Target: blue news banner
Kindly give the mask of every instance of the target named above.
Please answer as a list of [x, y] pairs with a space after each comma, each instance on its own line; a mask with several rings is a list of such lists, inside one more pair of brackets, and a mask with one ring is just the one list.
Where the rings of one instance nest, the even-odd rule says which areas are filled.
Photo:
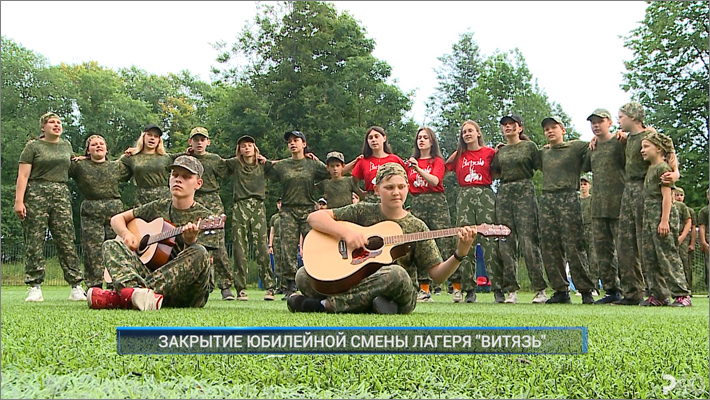
[[330, 354], [564, 354], [587, 354], [587, 331], [585, 327], [117, 327], [117, 354]]

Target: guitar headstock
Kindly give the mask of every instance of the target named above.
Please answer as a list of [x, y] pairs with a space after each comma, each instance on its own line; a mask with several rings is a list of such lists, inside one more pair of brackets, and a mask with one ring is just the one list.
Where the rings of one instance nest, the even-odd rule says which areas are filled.
[[488, 237], [504, 237], [510, 235], [511, 232], [510, 228], [504, 225], [488, 224], [482, 224], [477, 226], [477, 230], [478, 234]]
[[224, 229], [225, 224], [227, 216], [224, 214], [217, 216], [210, 216], [209, 218], [205, 218], [200, 221], [199, 228], [200, 230], [204, 230], [206, 235], [214, 234], [216, 229]]

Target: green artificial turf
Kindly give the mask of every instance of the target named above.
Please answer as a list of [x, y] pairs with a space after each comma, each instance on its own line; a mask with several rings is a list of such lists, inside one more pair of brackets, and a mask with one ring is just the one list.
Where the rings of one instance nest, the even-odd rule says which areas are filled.
[[[574, 305], [532, 305], [532, 294], [521, 293], [518, 305], [493, 304], [492, 294], [478, 294], [478, 304], [452, 304], [450, 295], [434, 296], [435, 303], [419, 304], [412, 315], [359, 315], [291, 314], [283, 301], [265, 302], [261, 291], [248, 291], [249, 302], [223, 301], [216, 291], [204, 309], [165, 309], [151, 313], [131, 310], [89, 310], [85, 302], [69, 302], [69, 287], [43, 287], [44, 303], [25, 303], [26, 288], [5, 286], [1, 292], [2, 398], [450, 398], [708, 398], [708, 298], [695, 297], [691, 308], [669, 308], [581, 305], [581, 297], [573, 297]], [[191, 355], [158, 355], [120, 356], [116, 354], [116, 326], [548, 326], [587, 326], [589, 354], [569, 356], [553, 355]], [[676, 388], [663, 395], [664, 374], [675, 376]]]

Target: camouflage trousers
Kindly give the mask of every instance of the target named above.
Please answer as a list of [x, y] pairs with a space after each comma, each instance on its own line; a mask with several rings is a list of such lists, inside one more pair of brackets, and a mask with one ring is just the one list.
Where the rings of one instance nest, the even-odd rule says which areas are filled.
[[[227, 252], [225, 242], [225, 237], [224, 230], [216, 230], [219, 240], [219, 247], [214, 250], [210, 250], [216, 285], [220, 289], [228, 288], [232, 286], [232, 276], [230, 263]], [[212, 215], [217, 216], [224, 214], [224, 207], [218, 192], [206, 193], [195, 192], [195, 200], [212, 212]]]
[[594, 285], [594, 289], [599, 289], [599, 279], [600, 281], [599, 267], [596, 254], [592, 224], [591, 222], [583, 225], [583, 229], [585, 240], [586, 247], [585, 248], [587, 255], [589, 266], [589, 275]]
[[617, 235], [619, 220], [615, 218], [592, 218], [592, 224], [593, 236], [600, 278], [605, 291], [620, 291], [619, 270], [615, 244]]
[[[413, 196], [411, 204], [410, 212], [425, 223], [430, 230], [436, 230], [450, 228], [452, 227], [447, 200], [444, 193], [436, 193], [435, 192], [418, 194]], [[444, 259], [448, 258], [454, 252], [456, 237], [443, 237], [435, 240], [440, 253]], [[418, 268], [417, 273], [419, 283], [428, 284], [432, 283], [427, 270]]]
[[544, 276], [542, 255], [540, 248], [540, 234], [538, 220], [538, 204], [534, 186], [531, 180], [523, 180], [514, 182], [501, 183], [497, 193], [496, 214], [497, 223], [507, 226], [512, 231], [506, 240], [500, 240], [498, 244], [501, 263], [501, 272], [499, 276], [500, 287], [509, 292], [520, 290], [517, 278], [518, 245], [522, 251], [533, 289], [537, 291], [544, 290], [547, 286]]
[[315, 210], [315, 205], [311, 207], [282, 207], [280, 220], [281, 228], [281, 244], [284, 263], [282, 269], [283, 282], [295, 280], [298, 263], [298, 248], [300, 235], [303, 235], [304, 241], [307, 233], [311, 230], [311, 226], [306, 222], [308, 215]]
[[378, 296], [383, 296], [398, 304], [398, 314], [410, 314], [416, 308], [417, 291], [405, 269], [396, 264], [382, 267], [377, 271], [343, 293], [335, 295], [326, 296], [316, 291], [311, 283], [311, 278], [304, 268], [299, 269], [296, 275], [296, 283], [300, 290], [305, 296], [322, 300], [327, 298], [335, 313], [366, 313], [373, 312], [372, 301]]
[[183, 250], [178, 256], [168, 262], [160, 268], [152, 272], [142, 263], [136, 253], [131, 250], [119, 239], [105, 241], [102, 246], [103, 256], [108, 270], [113, 282], [114, 290], [120, 292], [122, 288], [140, 287], [153, 289], [157, 293], [163, 295], [163, 307], [203, 307], [206, 303], [213, 285], [213, 275], [208, 251], [201, 245], [196, 243]]
[[247, 280], [247, 253], [250, 245], [254, 247], [255, 256], [262, 284], [265, 289], [274, 289], [275, 283], [274, 274], [270, 265], [267, 237], [266, 211], [262, 200], [251, 198], [239, 200], [234, 203], [232, 219], [233, 227], [234, 281], [235, 290], [239, 291], [246, 288]]
[[[450, 278], [451, 282], [461, 282], [463, 291], [469, 292], [477, 290], [476, 273], [476, 247], [479, 243], [483, 251], [483, 256], [487, 273], [491, 280], [492, 290], [502, 290], [504, 280], [502, 274], [498, 243], [498, 238], [485, 237], [478, 234], [468, 253], [468, 258], [464, 260]], [[461, 187], [457, 197], [457, 207], [456, 226], [478, 225], [483, 223], [494, 224], [496, 220], [496, 196], [489, 186], [472, 186], [470, 187]], [[450, 256], [453, 252], [442, 254], [444, 260]]]
[[35, 180], [29, 182], [24, 197], [24, 202], [26, 209], [26, 217], [22, 222], [25, 244], [25, 283], [31, 285], [40, 285], [44, 282], [46, 264], [44, 256], [44, 248], [46, 228], [51, 232], [65, 280], [72, 286], [79, 284], [83, 279], [79, 260], [75, 246], [75, 234], [70, 193], [66, 183], [48, 182]]
[[689, 251], [690, 239], [690, 231], [686, 237], [684, 241], [680, 243], [678, 247], [679, 255], [681, 259], [686, 280], [689, 289], [691, 289], [693, 285], [693, 280], [692, 259]]
[[622, 196], [616, 245], [618, 260], [620, 282], [623, 296], [629, 299], [641, 300], [644, 296], [644, 273], [643, 269], [645, 266], [641, 252], [642, 245], [643, 217], [644, 200], [643, 195], [643, 181], [627, 180]]
[[135, 194], [135, 207], [141, 206], [153, 201], [162, 199], [171, 198], [169, 186], [165, 185], [167, 186], [163, 186], [152, 188], [137, 188]]
[[590, 291], [595, 287], [589, 275], [589, 266], [586, 251], [586, 242], [583, 231], [580, 201], [575, 191], [565, 192], [543, 192], [540, 201], [541, 208], [540, 215], [541, 247], [543, 259], [550, 286], [556, 291], [569, 291], [566, 269], [566, 264], [569, 264], [570, 276], [575, 287], [579, 291]]
[[123, 211], [123, 205], [120, 199], [102, 199], [100, 200], [84, 200], [81, 205], [81, 238], [84, 261], [84, 267], [85, 283], [87, 287], [102, 287], [104, 279], [104, 264], [101, 246], [105, 240], [115, 239], [116, 235], [110, 224], [111, 217]]
[[287, 285], [283, 277], [283, 267], [285, 262], [282, 249], [281, 242], [281, 238], [277, 236], [274, 236], [273, 240], [273, 244], [272, 251], [273, 249], [274, 266], [274, 272], [275, 276], [276, 284], [279, 288], [286, 289]]
[[644, 202], [644, 209], [642, 245], [643, 260], [647, 265], [647, 271], [645, 275], [651, 295], [660, 300], [666, 299], [670, 296], [689, 296], [690, 292], [683, 269], [677, 246], [677, 227], [665, 236], [661, 236], [657, 231], [661, 219], [662, 209], [662, 201], [647, 198]]

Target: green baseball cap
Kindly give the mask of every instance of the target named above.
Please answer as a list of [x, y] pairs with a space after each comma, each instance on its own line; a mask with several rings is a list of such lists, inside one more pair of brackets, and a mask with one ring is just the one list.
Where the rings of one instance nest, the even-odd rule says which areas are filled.
[[612, 119], [611, 115], [609, 111], [603, 108], [599, 108], [594, 110], [594, 112], [589, 115], [587, 119], [589, 121], [594, 116], [600, 117], [601, 118], [605, 118]]
[[187, 170], [201, 178], [201, 177], [204, 172], [204, 168], [202, 164], [199, 160], [194, 157], [186, 155], [178, 156], [170, 167], [181, 167]]
[[189, 138], [190, 139], [197, 135], [202, 135], [206, 137], [207, 138], [209, 138], [209, 134], [206, 128], [202, 127], [196, 127], [191, 130]]
[[344, 164], [345, 164], [345, 160], [343, 155], [341, 152], [333, 151], [331, 152], [329, 152], [326, 157], [326, 164], [332, 159], [336, 159], [340, 161]]
[[643, 107], [640, 103], [636, 102], [630, 102], [623, 105], [619, 110], [631, 118], [639, 122], [643, 122], [645, 115]]
[[398, 175], [402, 177], [406, 180], [407, 176], [405, 170], [400, 164], [392, 162], [388, 162], [380, 166], [376, 175], [375, 183], [378, 184], [385, 178], [394, 175]]
[[549, 116], [551, 117], [547, 117], [542, 120], [541, 125], [543, 127], [543, 129], [547, 122], [551, 121], [555, 123], [560, 125], [560, 126], [564, 127], [564, 125], [560, 117], [556, 116]]

